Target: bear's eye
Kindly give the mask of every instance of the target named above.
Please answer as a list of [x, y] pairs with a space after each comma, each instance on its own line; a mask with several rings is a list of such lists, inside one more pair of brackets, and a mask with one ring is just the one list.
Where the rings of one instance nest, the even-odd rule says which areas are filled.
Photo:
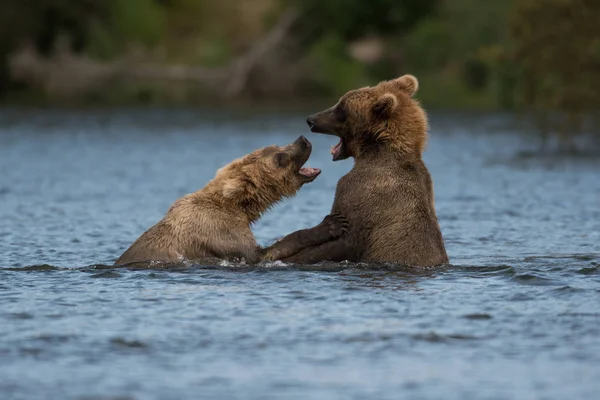
[[275, 159], [278, 166], [281, 167], [286, 167], [289, 163], [290, 160], [288, 155], [285, 153], [280, 152], [275, 155]]
[[339, 104], [334, 110], [334, 116], [338, 122], [345, 122], [347, 115], [345, 107], [341, 104]]

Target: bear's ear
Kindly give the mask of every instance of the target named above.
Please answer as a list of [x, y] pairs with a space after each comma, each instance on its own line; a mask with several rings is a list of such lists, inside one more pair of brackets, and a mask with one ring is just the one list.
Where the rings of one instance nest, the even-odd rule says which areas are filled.
[[378, 98], [372, 108], [373, 114], [383, 119], [389, 118], [396, 107], [398, 103], [396, 96], [390, 93], [386, 93]]
[[418, 91], [419, 85], [417, 78], [415, 76], [407, 74], [392, 81], [395, 87], [403, 91], [410, 96], [412, 96]]

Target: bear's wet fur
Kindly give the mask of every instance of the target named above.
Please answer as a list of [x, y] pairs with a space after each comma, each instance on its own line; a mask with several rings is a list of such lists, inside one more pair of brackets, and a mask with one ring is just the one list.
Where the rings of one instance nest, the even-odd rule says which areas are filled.
[[311, 131], [338, 136], [340, 141], [331, 151], [334, 161], [352, 157], [355, 161], [354, 168], [338, 182], [332, 212], [344, 215], [350, 222], [350, 231], [340, 238], [302, 251], [285, 260], [300, 263], [313, 263], [325, 260], [335, 261], [388, 262], [418, 266], [431, 266], [449, 263], [435, 210], [433, 186], [429, 172], [422, 160], [422, 154], [426, 145], [428, 125], [425, 111], [413, 97], [419, 86], [418, 80], [412, 75], [405, 75], [396, 79], [382, 82], [375, 87], [366, 87], [348, 92], [333, 107], [306, 118]]
[[263, 260], [275, 260], [290, 256], [307, 246], [313, 246], [338, 237], [347, 228], [345, 220], [339, 216], [329, 216], [315, 228], [299, 231], [287, 236], [273, 245], [265, 249], [258, 246], [250, 227], [265, 211], [284, 198], [292, 196], [306, 183], [311, 182], [320, 174], [320, 170], [302, 167], [309, 157], [312, 149], [311, 143], [302, 136], [293, 143], [284, 147], [272, 146], [257, 150], [221, 168], [213, 179], [202, 189], [179, 199], [170, 208], [164, 218], [148, 230], [130, 246], [114, 264], [121, 265], [135, 262], [156, 261], [175, 263], [185, 260], [197, 260], [217, 258], [228, 260], [244, 260], [249, 263], [256, 263]]

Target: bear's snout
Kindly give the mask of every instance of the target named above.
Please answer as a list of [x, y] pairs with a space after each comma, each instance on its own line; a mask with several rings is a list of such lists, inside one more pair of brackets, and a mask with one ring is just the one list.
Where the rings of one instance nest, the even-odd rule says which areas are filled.
[[311, 146], [311, 144], [303, 135], [299, 137], [295, 142], [297, 144], [303, 149], [310, 148]]
[[330, 134], [335, 131], [335, 122], [331, 115], [333, 108], [308, 116], [306, 120], [311, 132], [316, 133]]

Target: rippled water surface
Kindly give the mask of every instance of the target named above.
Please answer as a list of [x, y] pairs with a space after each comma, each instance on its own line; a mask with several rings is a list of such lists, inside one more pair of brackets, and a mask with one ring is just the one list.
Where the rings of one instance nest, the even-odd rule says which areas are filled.
[[336, 139], [307, 134], [301, 114], [237, 115], [204, 111], [8, 111], [0, 112], [0, 399], [400, 399], [593, 399], [600, 390], [600, 162], [594, 158], [526, 157], [517, 154], [534, 149], [538, 144], [505, 116], [463, 117], [433, 114], [430, 145], [425, 157], [435, 183], [437, 209], [452, 267], [414, 270], [391, 265], [352, 265], [290, 266], [279, 263], [257, 266], [191, 266], [172, 269], [106, 269], [141, 232], [160, 219], [174, 200], [203, 186], [220, 166], [261, 146], [289, 143], [303, 133], [315, 144], [310, 166], [323, 168], [322, 176], [258, 221], [253, 231], [263, 245], [291, 231], [316, 224], [330, 211], [336, 181], [351, 167], [351, 161], [330, 162], [329, 147]]

